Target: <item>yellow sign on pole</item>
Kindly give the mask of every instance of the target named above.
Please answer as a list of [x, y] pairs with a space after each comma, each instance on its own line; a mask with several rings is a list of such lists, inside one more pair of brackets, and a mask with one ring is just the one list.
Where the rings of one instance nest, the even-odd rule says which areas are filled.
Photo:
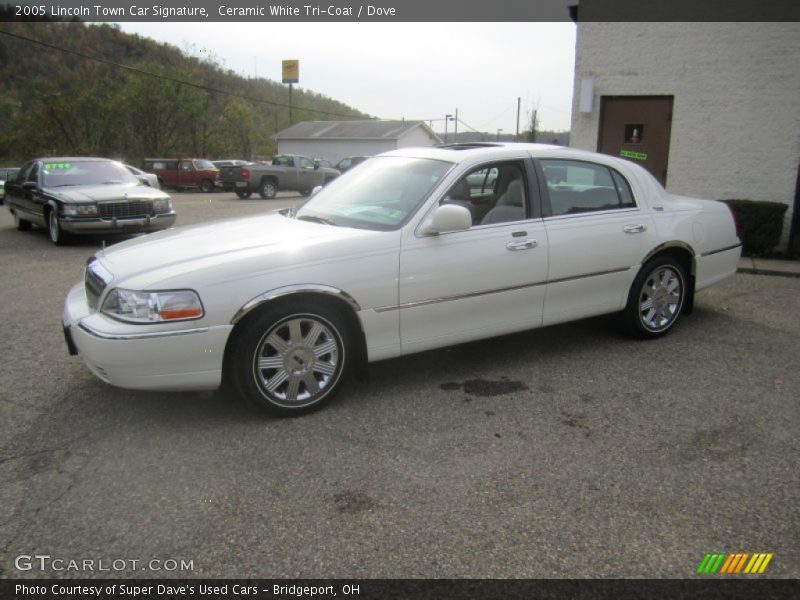
[[299, 82], [299, 60], [294, 59], [282, 60], [282, 82], [292, 84]]

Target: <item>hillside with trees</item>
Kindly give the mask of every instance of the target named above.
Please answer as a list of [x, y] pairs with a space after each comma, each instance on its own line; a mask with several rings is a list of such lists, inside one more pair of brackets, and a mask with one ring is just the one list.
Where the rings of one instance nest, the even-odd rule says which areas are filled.
[[[271, 155], [276, 150], [275, 133], [289, 126], [288, 86], [266, 79], [248, 79], [222, 67], [213, 59], [200, 59], [170, 45], [120, 31], [116, 26], [50, 22], [28, 23], [3, 22], [0, 28], [0, 165], [15, 165], [32, 156], [87, 155], [119, 158], [138, 165], [145, 156], [186, 156], [216, 158], [251, 158]], [[317, 93], [295, 89], [292, 100], [292, 121], [358, 118], [369, 117], [346, 105]]]

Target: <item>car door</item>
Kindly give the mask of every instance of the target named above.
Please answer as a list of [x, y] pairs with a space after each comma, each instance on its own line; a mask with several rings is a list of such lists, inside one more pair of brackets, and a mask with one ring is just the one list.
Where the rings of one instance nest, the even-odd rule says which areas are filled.
[[603, 164], [580, 160], [541, 159], [535, 162], [543, 185], [545, 226], [549, 243], [549, 272], [543, 319], [545, 325], [621, 310], [625, 305], [629, 289], [643, 256], [657, 244], [655, 228], [651, 218], [634, 196], [630, 183], [619, 171]]
[[196, 181], [194, 166], [191, 160], [180, 161], [177, 175], [178, 179], [175, 187], [190, 187], [196, 185]]
[[[466, 230], [421, 236], [418, 228], [404, 232], [400, 258], [399, 293], [400, 328], [402, 352], [408, 353], [535, 327], [541, 324], [547, 267], [547, 239], [541, 217], [534, 171], [530, 162], [522, 159], [480, 165], [469, 170], [444, 192], [430, 210], [441, 204], [456, 204], [467, 208], [473, 214], [473, 226]], [[492, 208], [482, 216], [472, 198], [486, 202], [486, 190], [470, 187], [476, 172], [495, 167], [499, 173], [492, 191]]]
[[39, 161], [33, 161], [25, 166], [18, 177], [15, 181], [10, 190], [13, 197], [13, 203], [18, 213], [26, 219], [36, 223], [43, 224], [44, 220], [43, 214], [44, 200], [41, 195], [40, 182], [40, 171], [41, 169]]
[[317, 185], [322, 184], [322, 175], [321, 171], [316, 170], [314, 162], [305, 157], [297, 157], [297, 164], [298, 168], [297, 172], [298, 178], [297, 190], [310, 190]]

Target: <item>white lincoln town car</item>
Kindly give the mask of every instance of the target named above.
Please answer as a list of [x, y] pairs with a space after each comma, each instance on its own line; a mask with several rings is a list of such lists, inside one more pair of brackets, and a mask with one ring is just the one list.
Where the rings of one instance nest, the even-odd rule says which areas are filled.
[[255, 216], [173, 229], [127, 241], [96, 253], [87, 263], [84, 280], [68, 292], [62, 320], [70, 353], [79, 354], [97, 377], [118, 387], [154, 390], [210, 390], [229, 380], [243, 397], [276, 415], [292, 415], [318, 408], [330, 399], [349, 370], [363, 371], [367, 363], [416, 352], [617, 311], [632, 335], [653, 339], [673, 329], [681, 314], [691, 312], [695, 293], [735, 273], [741, 246], [732, 214], [724, 203], [670, 195], [643, 167], [614, 157], [555, 146], [493, 143], [402, 149], [371, 158], [328, 185], [299, 207]]

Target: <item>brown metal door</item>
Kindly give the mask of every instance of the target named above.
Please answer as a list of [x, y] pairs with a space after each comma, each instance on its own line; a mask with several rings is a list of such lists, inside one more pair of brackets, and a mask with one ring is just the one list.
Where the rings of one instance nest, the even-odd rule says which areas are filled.
[[606, 154], [626, 158], [640, 164], [653, 174], [662, 184], [666, 185], [673, 100], [672, 96], [643, 97], [639, 96], [603, 96], [601, 103], [601, 121], [598, 145], [598, 151]]

